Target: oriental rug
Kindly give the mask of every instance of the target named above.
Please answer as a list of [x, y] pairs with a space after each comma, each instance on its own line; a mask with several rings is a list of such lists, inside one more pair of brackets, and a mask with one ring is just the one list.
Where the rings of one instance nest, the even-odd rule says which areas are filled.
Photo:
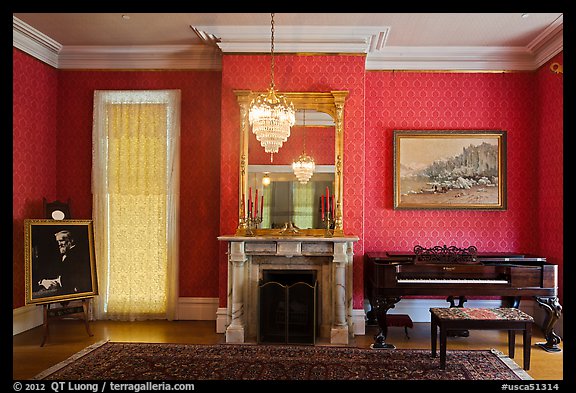
[[520, 380], [532, 378], [513, 361], [496, 350], [452, 350], [447, 352], [447, 365], [445, 370], [440, 370], [439, 357], [433, 358], [429, 349], [410, 349], [382, 350], [327, 346], [229, 344], [208, 345], [190, 344], [111, 342], [99, 342], [74, 355], [65, 361], [37, 375], [34, 379], [57, 380]]

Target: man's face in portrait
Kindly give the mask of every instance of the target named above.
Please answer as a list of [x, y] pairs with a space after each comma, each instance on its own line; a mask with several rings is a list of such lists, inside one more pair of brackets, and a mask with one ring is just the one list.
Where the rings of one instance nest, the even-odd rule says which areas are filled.
[[56, 239], [58, 243], [59, 250], [61, 254], [65, 254], [71, 247], [72, 243], [68, 235], [66, 234], [59, 233], [57, 234], [56, 235]]

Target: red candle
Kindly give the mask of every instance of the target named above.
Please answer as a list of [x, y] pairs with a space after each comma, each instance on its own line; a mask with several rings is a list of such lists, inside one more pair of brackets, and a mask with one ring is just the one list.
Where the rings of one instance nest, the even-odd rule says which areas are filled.
[[255, 203], [254, 201], [255, 212], [254, 216], [257, 217], [258, 217], [258, 189], [256, 189], [255, 194]]
[[321, 198], [321, 215], [323, 221], [325, 216], [324, 209], [324, 195], [322, 195]]
[[260, 215], [260, 219], [262, 220], [263, 214], [263, 209], [264, 197], [262, 194], [261, 199]]
[[253, 217], [251, 216], [252, 204], [252, 195], [251, 186], [249, 189], [248, 206], [248, 217]]
[[331, 212], [330, 205], [330, 194], [329, 189], [330, 188], [326, 187], [326, 211], [327, 215], [330, 215], [330, 210]]

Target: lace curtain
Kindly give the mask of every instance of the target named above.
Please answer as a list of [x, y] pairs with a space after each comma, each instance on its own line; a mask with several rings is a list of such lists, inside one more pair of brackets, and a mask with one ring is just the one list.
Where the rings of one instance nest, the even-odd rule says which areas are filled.
[[262, 214], [262, 222], [260, 226], [262, 228], [271, 228], [271, 204], [272, 194], [271, 190], [273, 186], [271, 182], [271, 185], [265, 186], [263, 187], [262, 192], [264, 199], [264, 204]]
[[294, 208], [293, 215], [293, 221], [296, 226], [303, 229], [314, 227], [314, 200], [315, 190], [312, 182], [307, 182], [305, 185], [295, 181], [292, 182], [293, 204]]
[[174, 319], [178, 295], [178, 241], [180, 94], [178, 90], [162, 91], [96, 91], [94, 98], [93, 161], [93, 213], [97, 270], [100, 293], [95, 303], [96, 318], [117, 320]]

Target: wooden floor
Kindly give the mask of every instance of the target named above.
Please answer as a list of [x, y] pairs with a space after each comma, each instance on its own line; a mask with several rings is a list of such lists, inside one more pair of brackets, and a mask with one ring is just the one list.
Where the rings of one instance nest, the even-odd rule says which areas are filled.
[[[81, 321], [75, 320], [57, 320], [52, 322], [50, 334], [44, 347], [40, 347], [42, 336], [42, 326], [13, 336], [13, 380], [27, 380], [46, 369], [62, 361], [91, 344], [103, 340], [137, 342], [210, 344], [224, 343], [224, 335], [215, 333], [215, 321], [155, 321], [133, 322], [101, 321], [90, 322], [90, 327], [94, 335], [89, 337]], [[528, 373], [536, 380], [563, 380], [563, 352], [549, 353], [533, 344], [544, 341], [543, 336], [539, 329], [534, 330], [532, 340], [531, 367]], [[466, 338], [458, 337], [449, 338], [448, 349], [497, 349], [507, 355], [507, 333], [498, 331], [470, 331], [470, 336]], [[410, 338], [406, 338], [403, 327], [390, 327], [387, 342], [392, 343], [398, 348], [413, 348], [430, 349], [430, 323], [415, 323], [413, 328], [407, 330]], [[377, 331], [376, 327], [366, 327], [366, 335], [355, 337], [350, 345], [367, 349], [373, 342], [373, 336]], [[516, 338], [515, 363], [522, 365], [523, 354], [521, 334]]]

